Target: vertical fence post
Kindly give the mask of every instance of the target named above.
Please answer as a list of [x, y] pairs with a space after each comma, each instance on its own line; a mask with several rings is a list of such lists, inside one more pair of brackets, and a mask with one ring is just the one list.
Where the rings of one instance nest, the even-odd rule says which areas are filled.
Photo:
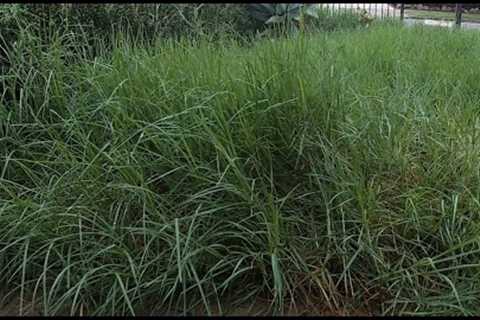
[[462, 16], [462, 4], [457, 3], [455, 7], [456, 18], [456, 22], [455, 23], [457, 27], [459, 27], [461, 26]]
[[400, 18], [403, 22], [404, 18], [404, 3], [401, 3], [400, 6]]

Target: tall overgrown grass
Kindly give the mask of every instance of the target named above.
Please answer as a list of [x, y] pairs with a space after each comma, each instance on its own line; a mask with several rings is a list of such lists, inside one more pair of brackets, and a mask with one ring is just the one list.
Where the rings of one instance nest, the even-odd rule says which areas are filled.
[[4, 302], [19, 296], [18, 313], [23, 313], [31, 300], [42, 315], [63, 314], [226, 313], [228, 307], [267, 302], [269, 312], [284, 313], [298, 304], [352, 312], [361, 308], [375, 314], [471, 315], [480, 313], [480, 243], [479, 118], [480, 85], [478, 67], [480, 40], [479, 33], [402, 27], [394, 25], [380, 25], [364, 30], [298, 36], [286, 39], [262, 40], [245, 48], [235, 41], [161, 40], [146, 48], [118, 35], [113, 50], [92, 58], [76, 49], [72, 36], [58, 34], [48, 43], [23, 48], [21, 40], [9, 53], [12, 67], [2, 77], [3, 88], [0, 109], [0, 285], [7, 290]]

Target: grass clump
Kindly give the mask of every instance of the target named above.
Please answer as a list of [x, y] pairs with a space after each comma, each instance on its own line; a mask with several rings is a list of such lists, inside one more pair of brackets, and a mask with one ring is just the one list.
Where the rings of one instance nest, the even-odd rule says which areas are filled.
[[[113, 51], [92, 60], [77, 53], [60, 36], [26, 59], [26, 55], [11, 55], [21, 60], [1, 78], [5, 89], [0, 105], [0, 284], [9, 291], [7, 297], [20, 296], [19, 313], [23, 312], [28, 301], [34, 301], [41, 314], [141, 314], [147, 311], [167, 313], [225, 313], [228, 305], [242, 305], [266, 301], [270, 312], [284, 313], [298, 305], [321, 305], [333, 310], [365, 308], [375, 314], [478, 315], [479, 279], [479, 149], [476, 142], [479, 128], [478, 106], [480, 85], [474, 62], [480, 51], [479, 34], [468, 32], [376, 25], [364, 30], [260, 41], [246, 48], [235, 41], [160, 40], [152, 47], [142, 47], [118, 38]], [[72, 54], [78, 61], [67, 63]]]

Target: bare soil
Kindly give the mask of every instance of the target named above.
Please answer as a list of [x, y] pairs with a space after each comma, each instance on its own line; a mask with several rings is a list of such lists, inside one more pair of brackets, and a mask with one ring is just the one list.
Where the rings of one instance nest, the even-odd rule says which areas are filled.
[[[282, 315], [289, 316], [370, 316], [374, 315], [366, 308], [340, 308], [336, 310], [332, 310], [322, 303], [313, 301], [307, 304], [303, 303], [297, 303], [294, 305], [285, 305], [286, 312]], [[0, 293], [0, 317], [11, 316], [42, 316], [41, 310], [41, 306], [33, 304], [30, 299], [25, 299], [21, 310], [20, 311], [21, 303], [20, 297], [9, 298]], [[257, 300], [254, 304], [247, 306], [229, 306], [227, 302], [221, 311], [216, 305], [210, 306], [211, 315], [238, 316], [267, 316], [272, 315], [269, 301]], [[204, 307], [200, 307], [188, 315], [206, 315], [208, 314]], [[160, 312], [153, 312], [147, 310], [138, 315], [156, 315], [160, 316], [167, 314]], [[86, 313], [83, 315], [89, 315]], [[183, 315], [180, 313], [177, 315]]]

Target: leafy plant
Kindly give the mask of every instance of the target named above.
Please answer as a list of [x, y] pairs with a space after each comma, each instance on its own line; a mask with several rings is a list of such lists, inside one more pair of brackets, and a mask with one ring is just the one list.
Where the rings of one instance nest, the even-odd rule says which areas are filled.
[[278, 3], [256, 3], [252, 4], [248, 4], [247, 7], [249, 12], [252, 17], [263, 24], [267, 24], [267, 25], [280, 23], [285, 24], [293, 22], [300, 22], [303, 14], [313, 17], [317, 17], [316, 11], [312, 9], [314, 9], [313, 4], [300, 4]]

